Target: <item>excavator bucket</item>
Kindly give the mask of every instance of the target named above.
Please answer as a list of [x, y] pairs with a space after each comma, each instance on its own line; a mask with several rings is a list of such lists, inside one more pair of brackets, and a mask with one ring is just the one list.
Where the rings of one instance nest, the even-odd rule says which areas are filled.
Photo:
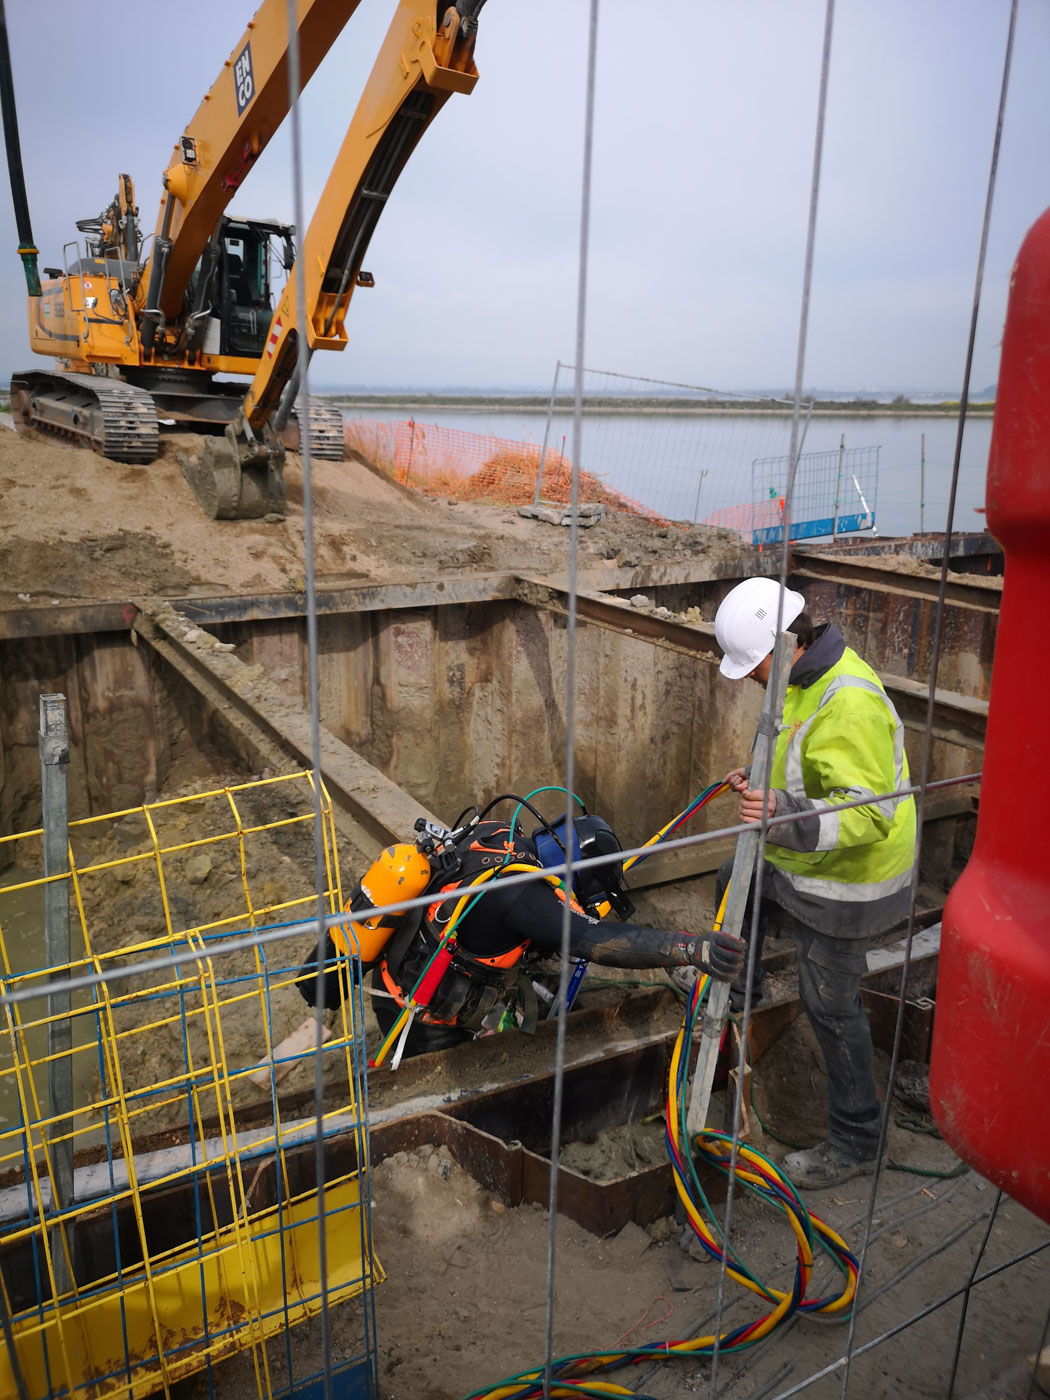
[[[297, 414], [293, 413], [279, 440], [264, 444], [248, 438], [242, 417], [228, 425], [222, 437], [205, 437], [199, 456], [178, 455], [183, 474], [206, 512], [215, 519], [245, 519], [284, 514], [286, 494], [283, 466], [285, 450], [301, 451], [302, 436]], [[341, 410], [311, 399], [309, 414], [310, 452], [316, 459], [341, 460], [344, 452], [344, 428]]]
[[179, 453], [180, 468], [204, 510], [214, 519], [245, 519], [284, 514], [286, 499], [286, 487], [283, 468], [283, 450], [247, 443], [236, 435], [235, 425], [231, 424], [223, 436], [205, 438], [198, 458]]

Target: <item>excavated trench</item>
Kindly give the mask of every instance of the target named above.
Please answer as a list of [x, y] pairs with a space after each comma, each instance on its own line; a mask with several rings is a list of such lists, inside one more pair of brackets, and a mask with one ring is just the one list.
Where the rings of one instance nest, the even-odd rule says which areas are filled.
[[[562, 579], [474, 573], [421, 582], [322, 588], [318, 597], [322, 772], [334, 809], [344, 890], [383, 844], [406, 837], [419, 816], [450, 823], [466, 806], [560, 782], [566, 732], [567, 596]], [[41, 691], [66, 695], [70, 728], [69, 800], [72, 819], [139, 807], [143, 802], [310, 766], [303, 594], [288, 592], [12, 609], [0, 614], [0, 813], [4, 835], [27, 831], [41, 821], [37, 707]], [[758, 687], [728, 685], [718, 677], [712, 623], [717, 604], [737, 579], [767, 564], [741, 550], [737, 556], [622, 571], [599, 587], [582, 575], [576, 628], [575, 787], [587, 806], [608, 818], [626, 847], [644, 842], [709, 782], [746, 759], [761, 699]], [[669, 1210], [671, 1186], [667, 1162], [650, 1159], [648, 1120], [660, 1110], [679, 1003], [670, 985], [642, 987], [595, 977], [572, 1016], [561, 1209], [598, 1234]], [[509, 1204], [547, 1198], [553, 1037], [545, 1025], [533, 1040], [513, 1034], [404, 1065], [397, 1075], [372, 1074], [373, 1159], [434, 1142]], [[805, 591], [814, 618], [831, 618], [881, 675], [908, 728], [912, 771], [919, 769], [937, 596], [937, 541], [925, 540], [890, 553], [882, 543], [797, 551], [790, 582]], [[931, 778], [953, 778], [979, 770], [1002, 564], [992, 540], [978, 535], [956, 542], [947, 595], [939, 687], [932, 713]], [[935, 987], [937, 905], [970, 843], [976, 788], [964, 785], [928, 795], [921, 922], [935, 927], [908, 992], [905, 1056], [920, 1065], [927, 1056]], [[725, 838], [652, 857], [631, 883], [640, 920], [698, 930], [711, 916], [711, 875], [733, 846]], [[167, 894], [187, 925], [217, 919], [240, 874], [215, 859], [168, 882]], [[757, 1015], [750, 1056], [757, 1060], [796, 1019], [789, 951], [773, 947], [766, 960], [773, 994]], [[308, 834], [304, 828], [256, 852], [255, 860], [289, 898], [314, 878]], [[162, 915], [129, 877], [106, 909], [108, 948], [155, 933]], [[865, 990], [877, 1043], [888, 1051], [898, 1008], [900, 955], [889, 950]], [[136, 817], [132, 809], [105, 829], [92, 858], [126, 849]], [[178, 1129], [158, 1112], [141, 1120], [142, 1141], [177, 1142]], [[289, 1077], [282, 1102], [289, 1112], [307, 1102], [307, 1074]], [[291, 1030], [304, 1007], [289, 991], [274, 1034]], [[734, 819], [727, 805], [702, 813], [695, 829], [714, 830]], [[0, 872], [7, 885], [25, 870]]]

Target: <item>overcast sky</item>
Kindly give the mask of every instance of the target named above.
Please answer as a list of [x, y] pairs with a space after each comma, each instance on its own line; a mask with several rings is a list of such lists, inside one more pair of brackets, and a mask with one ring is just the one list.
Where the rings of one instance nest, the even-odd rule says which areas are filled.
[[[653, 0], [648, 5], [604, 0], [600, 10], [586, 357], [591, 367], [724, 388], [789, 387], [794, 374], [824, 15], [824, 0]], [[572, 361], [575, 341], [588, 0], [491, 0], [482, 11], [476, 56], [481, 78], [471, 97], [451, 97], [402, 174], [365, 259], [377, 286], [356, 293], [348, 321], [349, 348], [314, 359], [314, 386], [548, 386], [556, 360]], [[955, 389], [960, 385], [1010, 7], [1009, 0], [837, 0], [805, 381], [814, 388]], [[252, 6], [233, 0], [142, 0], [122, 15], [72, 0], [7, 0], [7, 14], [31, 213], [42, 265], [58, 265], [77, 219], [97, 214], [114, 194], [119, 170], [133, 174], [145, 229], [152, 229], [171, 148], [243, 31]], [[1021, 0], [973, 377], [975, 390], [994, 383], [1010, 267], [1025, 232], [1050, 201], [1050, 7], [1042, 0]], [[307, 209], [317, 199], [393, 9], [392, 0], [365, 0], [303, 96]], [[21, 267], [9, 196], [3, 192], [0, 375], [28, 366]], [[291, 218], [289, 145], [275, 138], [231, 207], [240, 214]]]

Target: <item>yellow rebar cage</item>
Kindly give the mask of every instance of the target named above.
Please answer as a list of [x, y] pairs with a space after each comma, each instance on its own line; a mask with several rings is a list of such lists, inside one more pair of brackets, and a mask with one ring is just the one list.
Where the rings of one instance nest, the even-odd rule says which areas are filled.
[[[371, 1395], [376, 1384], [371, 1289], [383, 1274], [371, 1251], [363, 1083], [365, 1064], [359, 988], [340, 959], [341, 1011], [322, 1016], [312, 1008], [315, 983], [300, 971], [316, 950], [320, 883], [324, 914], [337, 913], [342, 901], [331, 803], [307, 772], [152, 803], [70, 824], [69, 875], [42, 876], [42, 831], [0, 839], [0, 1300], [5, 1345], [0, 1363], [0, 1397], [148, 1396], [198, 1372], [254, 1387], [260, 1397], [300, 1392], [318, 1379], [317, 1326], [330, 1343], [324, 1369], [340, 1374], [339, 1394]], [[44, 967], [44, 889], [58, 880], [69, 890], [73, 953], [63, 968]], [[357, 1297], [357, 1305], [332, 1348], [327, 1309]], [[49, 1011], [48, 983], [66, 977], [70, 1014]], [[59, 1055], [49, 1048], [49, 1029], [68, 1018], [73, 1044]], [[322, 1313], [325, 1319], [292, 1336], [291, 1328]], [[55, 1095], [60, 1066], [73, 1087]]]

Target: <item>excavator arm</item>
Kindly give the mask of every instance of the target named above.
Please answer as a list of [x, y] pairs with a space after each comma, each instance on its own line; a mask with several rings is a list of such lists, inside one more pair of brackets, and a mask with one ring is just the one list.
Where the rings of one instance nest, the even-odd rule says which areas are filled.
[[[177, 143], [164, 176], [164, 187], [149, 261], [139, 282], [140, 334], [145, 352], [151, 352], [158, 331], [179, 317], [187, 287], [223, 212], [286, 115], [289, 105], [287, 0], [264, 0]], [[357, 7], [360, 0], [297, 0], [297, 18], [300, 88], [304, 87]]]
[[[302, 243], [308, 352], [319, 348], [342, 350], [346, 343], [345, 320], [355, 285], [371, 283], [366, 273], [362, 279], [362, 261], [391, 189], [428, 126], [452, 93], [470, 93], [478, 77], [473, 62], [473, 28], [456, 7], [447, 8], [439, 31], [435, 27], [435, 9], [430, 0], [401, 0]], [[299, 381], [294, 369], [298, 358], [298, 305], [296, 279], [291, 277], [271, 324], [270, 339], [245, 401], [245, 420], [257, 435], [277, 413], [276, 430], [281, 430]]]
[[209, 440], [191, 479], [206, 510], [220, 518], [283, 508], [282, 434], [295, 401], [304, 363], [315, 348], [343, 350], [346, 342], [345, 320], [355, 286], [370, 279], [362, 271], [362, 259], [390, 191], [427, 127], [453, 92], [470, 93], [478, 76], [472, 59], [477, 15], [485, 0], [462, 0], [444, 10], [439, 25], [434, 0], [401, 0], [300, 249], [305, 287], [306, 354], [300, 354], [297, 281], [290, 277], [272, 320], [267, 344], [238, 420], [227, 429], [224, 439]]

